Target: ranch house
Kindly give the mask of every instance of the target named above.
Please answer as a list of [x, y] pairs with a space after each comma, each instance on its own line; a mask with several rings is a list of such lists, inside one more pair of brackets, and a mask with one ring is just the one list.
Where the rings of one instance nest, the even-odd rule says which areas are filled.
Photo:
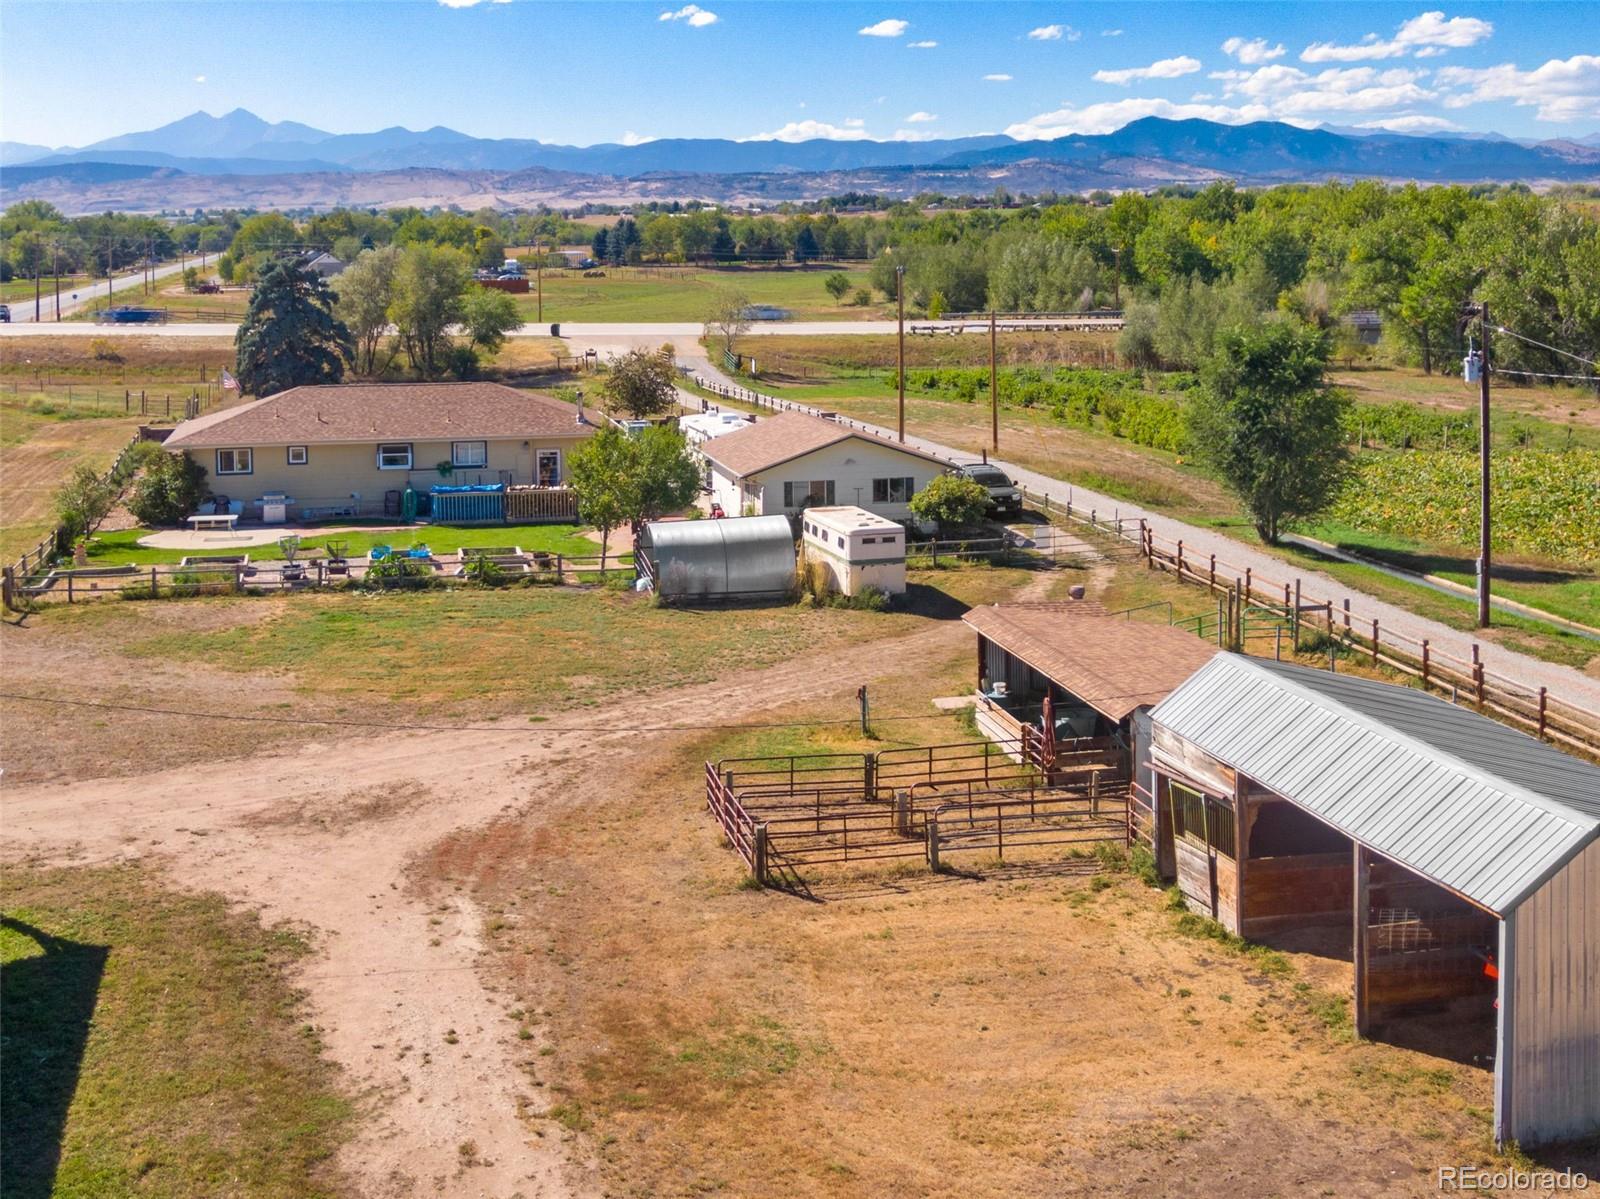
[[1133, 806], [1146, 806], [1158, 870], [1176, 881], [1189, 906], [1236, 933], [1352, 960], [1356, 1029], [1466, 1060], [1494, 1061], [1496, 1140], [1535, 1143], [1582, 1137], [1600, 1128], [1600, 769], [1470, 710], [1413, 689], [1234, 654], [1218, 654], [1153, 709]]
[[901, 523], [912, 519], [908, 505], [912, 495], [952, 467], [950, 462], [883, 438], [805, 414], [789, 412], [758, 420], [749, 426], [705, 441], [700, 448], [708, 467], [712, 497], [728, 515], [792, 515], [807, 507], [851, 505]]
[[485, 382], [303, 386], [178, 424], [163, 445], [168, 451], [187, 454], [205, 469], [212, 495], [228, 498], [243, 517], [260, 516], [262, 497], [283, 496], [289, 519], [315, 519], [328, 516], [397, 514], [397, 497], [408, 489], [427, 494], [434, 486], [499, 485], [509, 488], [560, 488], [566, 483], [569, 452], [595, 431], [577, 408], [546, 394]]

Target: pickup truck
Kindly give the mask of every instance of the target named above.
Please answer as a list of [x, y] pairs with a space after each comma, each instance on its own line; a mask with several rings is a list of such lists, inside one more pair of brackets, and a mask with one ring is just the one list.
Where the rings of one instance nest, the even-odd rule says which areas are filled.
[[984, 486], [989, 494], [991, 512], [1009, 515], [1021, 514], [1023, 499], [1021, 491], [1016, 485], [1001, 469], [989, 463], [971, 463], [959, 467], [957, 473]]

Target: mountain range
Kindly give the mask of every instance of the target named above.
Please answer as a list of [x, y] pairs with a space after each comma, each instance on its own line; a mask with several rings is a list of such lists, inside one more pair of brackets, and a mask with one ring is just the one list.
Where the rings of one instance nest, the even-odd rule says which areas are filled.
[[[900, 195], [936, 176], [947, 192], [987, 192], [999, 183], [1024, 191], [1022, 180], [1060, 180], [1064, 186], [1149, 186], [1216, 176], [1260, 183], [1363, 177], [1431, 182], [1526, 181], [1600, 181], [1600, 132], [1569, 141], [1521, 142], [1492, 135], [1406, 135], [1373, 130], [1306, 129], [1276, 122], [1226, 125], [1200, 120], [1139, 119], [1111, 133], [1026, 142], [1000, 135], [918, 141], [663, 139], [632, 145], [610, 143], [581, 147], [523, 139], [481, 139], [441, 126], [416, 132], [399, 126], [367, 133], [333, 134], [298, 122], [268, 122], [241, 108], [217, 118], [201, 111], [153, 130], [125, 134], [75, 149], [0, 142], [0, 200], [47, 192], [84, 203], [118, 202], [87, 189], [137, 181], [140, 204], [196, 192], [216, 195], [224, 178], [314, 176], [323, 181], [310, 191], [385, 191], [354, 179], [333, 187], [328, 176], [435, 171], [478, 175], [469, 190], [495, 191], [493, 180], [529, 170], [564, 176], [582, 192], [657, 193], [666, 176], [680, 180], [695, 198], [728, 199], [737, 191], [810, 199], [821, 185], [866, 190], [870, 179]], [[292, 194], [295, 189], [259, 180], [241, 191]], [[791, 177], [756, 182], [764, 174]]]

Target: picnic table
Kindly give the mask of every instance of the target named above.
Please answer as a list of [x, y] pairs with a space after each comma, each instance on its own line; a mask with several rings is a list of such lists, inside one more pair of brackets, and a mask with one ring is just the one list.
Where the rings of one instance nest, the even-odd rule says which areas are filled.
[[196, 532], [205, 529], [221, 529], [232, 531], [236, 526], [238, 519], [238, 513], [200, 513], [187, 516], [187, 521]]

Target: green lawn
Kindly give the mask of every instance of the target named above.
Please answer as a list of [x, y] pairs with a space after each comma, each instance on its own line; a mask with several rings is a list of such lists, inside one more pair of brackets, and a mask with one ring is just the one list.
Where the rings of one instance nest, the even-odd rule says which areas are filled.
[[[606, 267], [604, 278], [586, 278], [578, 271], [546, 272], [543, 282], [543, 319], [549, 322], [572, 321], [595, 322], [628, 321], [695, 322], [703, 320], [719, 291], [742, 292], [752, 303], [776, 305], [790, 310], [799, 319], [866, 319], [884, 316], [888, 309], [875, 297], [871, 306], [837, 304], [822, 284], [837, 269], [851, 280], [851, 289], [867, 285], [867, 272], [861, 268], [689, 268]], [[516, 297], [525, 319], [533, 321], [537, 300], [532, 289], [528, 295]]]
[[[599, 544], [581, 534], [577, 525], [454, 526], [450, 525], [419, 525], [406, 528], [360, 528], [347, 532], [329, 531], [303, 535], [298, 553], [301, 558], [325, 554], [328, 540], [341, 541], [347, 556], [365, 556], [375, 544], [399, 548], [427, 545], [435, 554], [453, 553], [465, 547], [518, 546], [525, 550], [580, 556], [598, 555]], [[235, 549], [220, 541], [203, 549], [167, 549], [138, 546], [137, 539], [150, 533], [149, 528], [100, 533], [90, 545], [89, 556], [93, 565], [154, 565], [178, 563], [185, 555], [249, 553], [253, 560], [282, 557], [276, 543]]]
[[262, 925], [215, 894], [178, 894], [141, 869], [126, 866], [86, 869], [8, 868], [0, 942], [5, 1030], [0, 1086], [6, 1115], [2, 1128], [5, 1196], [146, 1196], [156, 1199], [225, 1195], [248, 1199], [315, 1199], [338, 1190], [329, 1164], [350, 1113], [285, 977], [286, 965], [309, 950], [299, 935]]

